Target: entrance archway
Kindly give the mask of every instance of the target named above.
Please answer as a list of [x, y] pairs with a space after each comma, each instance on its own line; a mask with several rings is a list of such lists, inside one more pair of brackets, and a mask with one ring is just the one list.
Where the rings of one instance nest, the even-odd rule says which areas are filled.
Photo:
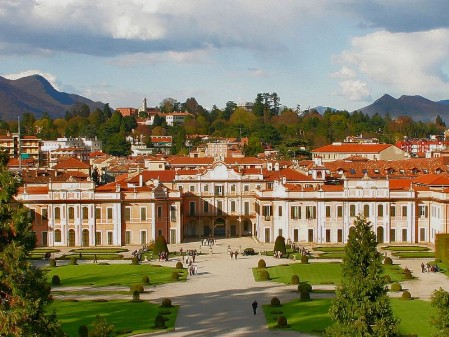
[[219, 218], [215, 220], [214, 225], [214, 236], [225, 236], [226, 234], [225, 221], [223, 218]]
[[75, 233], [74, 229], [70, 229], [68, 232], [68, 246], [72, 247], [75, 246]]
[[251, 236], [252, 234], [252, 225], [251, 220], [248, 219], [244, 219], [243, 222], [243, 235], [246, 236]]

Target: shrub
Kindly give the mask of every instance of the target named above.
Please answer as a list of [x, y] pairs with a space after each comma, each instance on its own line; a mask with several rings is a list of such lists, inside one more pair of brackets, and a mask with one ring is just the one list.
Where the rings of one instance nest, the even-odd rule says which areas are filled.
[[312, 291], [312, 287], [309, 283], [303, 282], [301, 282], [298, 286], [298, 292], [301, 293], [306, 293], [304, 292], [310, 293]]
[[391, 291], [398, 292], [402, 290], [402, 287], [400, 283], [396, 282], [395, 281], [392, 285], [391, 283], [390, 289]]
[[56, 267], [56, 260], [52, 258], [52, 259], [49, 260], [49, 266], [52, 267]]
[[411, 295], [409, 291], [405, 290], [404, 290], [402, 294], [402, 299], [407, 300], [411, 300]]
[[269, 280], [270, 278], [269, 272], [266, 270], [264, 269], [260, 271], [259, 274], [261, 280]]
[[142, 283], [145, 284], [149, 284], [150, 282], [150, 280], [148, 276], [143, 276], [142, 279]]
[[287, 324], [287, 319], [284, 315], [280, 315], [279, 317], [278, 315], [277, 322], [277, 326], [281, 328], [287, 327], [288, 323]]
[[132, 295], [133, 299], [133, 301], [140, 301], [140, 293], [136, 290], [135, 290]]
[[139, 263], [139, 261], [137, 257], [132, 257], [131, 262], [132, 265], [138, 265]]
[[393, 262], [391, 257], [386, 257], [384, 260], [384, 265], [392, 265], [393, 263]]
[[245, 248], [244, 250], [244, 254], [247, 255], [255, 255], [255, 250], [252, 248]]
[[69, 258], [71, 259], [70, 260], [69, 264], [72, 265], [77, 265], [77, 258], [73, 256]]
[[54, 285], [59, 285], [61, 284], [60, 277], [57, 275], [53, 275], [51, 282]]
[[308, 291], [304, 292], [300, 292], [300, 301], [309, 301], [311, 299], [310, 296], [310, 292], [306, 292]]
[[390, 275], [385, 274], [384, 276], [383, 274], [384, 282], [387, 284], [391, 283], [391, 279]]
[[179, 261], [176, 263], [176, 269], [183, 269], [183, 263]]
[[158, 314], [155, 319], [155, 328], [160, 329], [165, 329], [166, 327], [165, 323], [166, 321], [166, 320], [162, 315]]
[[271, 300], [271, 306], [277, 307], [281, 306], [281, 304], [279, 298], [275, 297], [274, 296]]
[[307, 264], [309, 259], [307, 255], [302, 255], [301, 258], [301, 263], [306, 264]]
[[298, 275], [292, 275], [291, 280], [291, 282], [290, 283], [294, 285], [298, 285], [300, 282], [300, 280]]
[[162, 235], [160, 235], [156, 240], [154, 245], [153, 254], [157, 255], [161, 253], [161, 252], [165, 252], [168, 254], [169, 252], [166, 240], [164, 236]]
[[144, 291], [144, 286], [141, 284], [134, 284], [130, 286], [130, 292], [133, 293], [136, 291], [139, 293], [143, 293]]
[[404, 271], [404, 278], [410, 280], [408, 279], [413, 279], [413, 276], [411, 272], [407, 267]]
[[173, 271], [171, 275], [171, 280], [177, 281], [178, 279], [179, 281], [179, 273], [175, 271]]
[[266, 263], [264, 259], [260, 259], [258, 262], [258, 268], [266, 268]]
[[286, 254], [285, 238], [282, 236], [278, 236], [275, 241], [274, 247], [273, 251], [275, 252], [279, 251], [283, 254]]
[[168, 308], [172, 307], [172, 303], [171, 299], [167, 298], [165, 298], [162, 300], [161, 307]]
[[85, 325], [81, 325], [78, 330], [78, 337], [88, 337], [88, 327]]

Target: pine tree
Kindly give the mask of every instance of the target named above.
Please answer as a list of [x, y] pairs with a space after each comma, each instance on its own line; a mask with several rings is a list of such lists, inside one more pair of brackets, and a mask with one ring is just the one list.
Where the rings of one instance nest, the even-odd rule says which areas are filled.
[[376, 236], [372, 230], [370, 222], [358, 216], [354, 222], [355, 228], [350, 233], [345, 249], [345, 256], [342, 266], [342, 283], [337, 287], [336, 296], [331, 305], [329, 312], [334, 323], [327, 329], [326, 336], [334, 336], [347, 337], [351, 336], [364, 337], [390, 337], [397, 336], [398, 330], [398, 322], [393, 316], [391, 305], [382, 275], [383, 271], [381, 255], [377, 250], [377, 243]]
[[166, 252], [168, 254], [169, 252], [167, 243], [165, 237], [162, 235], [160, 235], [156, 240], [153, 252], [156, 254], [158, 254], [162, 252]]
[[45, 306], [51, 302], [50, 288], [44, 272], [30, 263], [28, 259], [30, 251], [34, 248], [36, 238], [31, 229], [31, 222], [27, 211], [14, 201], [13, 197], [16, 193], [18, 184], [16, 180], [6, 169], [6, 157], [0, 153], [0, 296], [0, 336], [16, 337], [21, 336], [65, 336], [54, 313], [46, 313]]
[[274, 252], [280, 251], [282, 254], [286, 254], [285, 238], [282, 236], [278, 236], [275, 241], [274, 250]]

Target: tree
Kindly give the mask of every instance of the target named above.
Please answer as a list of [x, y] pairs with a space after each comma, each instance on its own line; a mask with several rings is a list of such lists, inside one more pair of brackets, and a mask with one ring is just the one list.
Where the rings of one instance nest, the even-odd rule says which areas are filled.
[[0, 271], [0, 292], [1, 296], [0, 307], [0, 336], [16, 337], [23, 336], [65, 336], [54, 313], [47, 313], [45, 306], [51, 302], [50, 289], [44, 271], [32, 265], [28, 259], [30, 251], [34, 248], [36, 240], [35, 234], [32, 232], [31, 223], [28, 211], [19, 204], [13, 201], [13, 196], [17, 193], [18, 182], [6, 169], [6, 157], [1, 154], [0, 159]]
[[334, 323], [326, 330], [326, 336], [334, 336], [387, 337], [398, 336], [398, 322], [393, 316], [390, 300], [387, 294], [383, 273], [381, 255], [377, 250], [377, 241], [370, 222], [358, 216], [354, 222], [354, 228], [350, 232], [348, 241], [345, 247], [345, 256], [342, 266], [342, 283], [336, 288], [336, 296], [331, 305], [329, 312]]
[[279, 250], [282, 254], [286, 254], [285, 238], [282, 236], [278, 236], [275, 241], [274, 250], [274, 252], [278, 252]]
[[435, 329], [434, 337], [444, 337], [449, 336], [449, 293], [441, 288], [434, 291], [431, 297], [431, 305], [436, 308], [437, 311], [435, 316], [432, 317], [432, 323]]
[[161, 236], [158, 236], [155, 242], [155, 243], [153, 251], [155, 255], [162, 253], [160, 252], [164, 252], [168, 254], [169, 252], [166, 240], [164, 236], [163, 235], [159, 235]]
[[89, 333], [89, 337], [111, 337], [115, 336], [114, 329], [114, 325], [111, 323], [107, 322], [105, 318], [101, 316], [97, 315], [95, 321], [94, 321], [92, 330]]

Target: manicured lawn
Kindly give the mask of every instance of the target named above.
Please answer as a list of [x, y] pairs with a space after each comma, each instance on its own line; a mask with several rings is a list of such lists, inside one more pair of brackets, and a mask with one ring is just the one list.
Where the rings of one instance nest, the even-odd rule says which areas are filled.
[[65, 255], [58, 259], [64, 260], [68, 260], [72, 257], [74, 257], [80, 260], [94, 260], [96, 256], [97, 260], [120, 260], [124, 259], [122, 254], [108, 253], [81, 253], [81, 259], [78, 257], [80, 257], [80, 253], [71, 253]]
[[[148, 264], [135, 265], [127, 264], [113, 264], [109, 265], [91, 264], [82, 264], [80, 265], [69, 265], [52, 268], [48, 268], [48, 280], [50, 282], [53, 275], [57, 274], [61, 280], [61, 287], [66, 286], [85, 286], [89, 285], [96, 286], [120, 285], [129, 286], [129, 285], [142, 282], [142, 276], [149, 276], [150, 280], [150, 285], [154, 285], [171, 282], [171, 276], [173, 271], [183, 272], [179, 280], [186, 280], [186, 270], [179, 270], [169, 267], [159, 267]], [[60, 287], [53, 287], [56, 290]]]
[[[341, 267], [340, 263], [310, 263], [308, 264], [296, 263], [291, 264], [269, 267], [267, 269], [270, 275], [272, 281], [278, 282], [286, 284], [290, 284], [291, 276], [295, 274], [299, 276], [301, 282], [307, 282], [311, 284], [337, 284], [341, 279]], [[260, 280], [258, 273], [258, 268], [253, 268], [253, 272], [256, 282]]]
[[89, 301], [69, 302], [59, 301], [54, 301], [49, 307], [49, 311], [56, 310], [57, 318], [61, 321], [63, 329], [68, 333], [70, 337], [78, 337], [77, 331], [80, 325], [86, 325], [90, 330], [95, 319], [97, 314], [105, 318], [107, 322], [114, 324], [116, 332], [122, 330], [131, 330], [133, 333], [121, 334], [118, 336], [124, 336], [147, 332], [151, 332], [155, 331], [153, 328], [155, 318], [159, 312], [171, 312], [163, 317], [170, 319], [166, 323], [168, 330], [172, 330], [175, 323], [178, 307], [168, 308], [160, 308], [158, 304], [154, 304], [147, 301], [138, 302], [124, 301], [95, 302]]
[[70, 252], [79, 253], [94, 253], [92, 254], [99, 253], [116, 253], [127, 252], [128, 250], [129, 249], [119, 248], [80, 248], [78, 249], [74, 249], [70, 250]]
[[[270, 275], [270, 280], [286, 284], [290, 284], [292, 275], [298, 275], [301, 282], [307, 282], [313, 285], [322, 284], [338, 284], [341, 280], [341, 263], [310, 263], [308, 264], [296, 263], [281, 265], [266, 268]], [[386, 274], [390, 275], [392, 282], [397, 281], [402, 281], [404, 273], [402, 269], [397, 265], [388, 266], [387, 264], [384, 268]], [[253, 268], [253, 274], [256, 281], [260, 281], [259, 272], [258, 274], [259, 268]]]
[[423, 251], [427, 251], [431, 250], [427, 247], [421, 246], [406, 246], [396, 245], [398, 246], [392, 245], [394, 246], [390, 246], [382, 247], [383, 250], [399, 251], [403, 252], [408, 251], [416, 251], [414, 252]]
[[395, 256], [395, 257], [407, 259], [408, 258], [427, 258], [432, 259], [430, 258], [435, 258], [435, 256], [434, 252], [418, 251], [398, 251], [391, 254]]
[[315, 251], [326, 252], [344, 252], [345, 248], [344, 246], [319, 246], [312, 249]]
[[345, 257], [345, 253], [344, 252], [340, 252], [336, 251], [337, 252], [324, 252], [319, 254], [318, 259], [342, 259]]
[[[263, 305], [263, 309], [269, 328], [274, 328], [276, 324], [277, 312], [281, 311], [286, 317], [290, 326], [289, 330], [319, 335], [319, 331], [324, 330], [331, 322], [328, 312], [331, 301], [330, 299], [318, 299], [306, 302], [302, 302], [297, 300], [283, 304], [282, 307], [272, 307], [268, 305]], [[399, 299], [392, 299], [392, 307], [395, 316], [400, 319], [400, 324], [399, 328], [401, 334], [416, 334], [420, 337], [431, 337], [434, 331], [430, 321], [430, 316], [435, 313], [429, 302], [422, 301], [418, 300], [406, 301]]]

